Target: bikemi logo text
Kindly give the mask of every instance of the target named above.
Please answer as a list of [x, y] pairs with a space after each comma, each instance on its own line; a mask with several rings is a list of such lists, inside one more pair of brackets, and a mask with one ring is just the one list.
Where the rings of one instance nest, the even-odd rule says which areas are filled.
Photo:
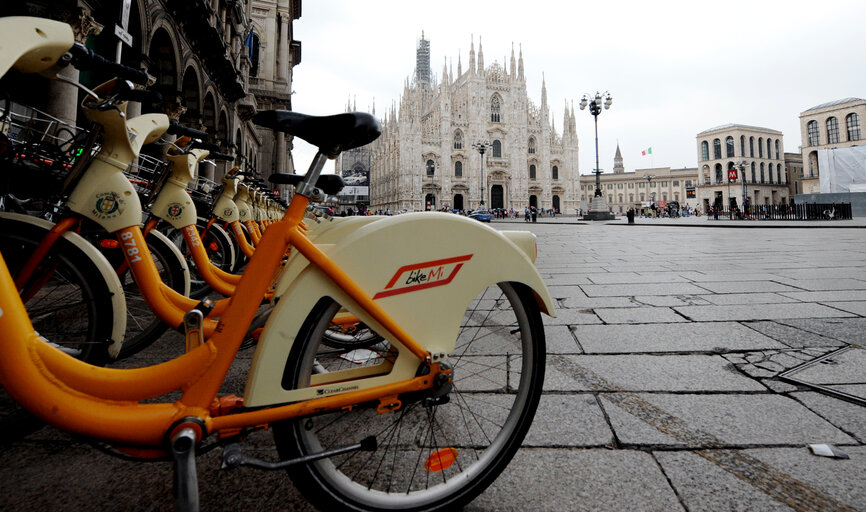
[[470, 254], [461, 256], [406, 265], [397, 270], [383, 290], [374, 295], [373, 299], [377, 299], [391, 296], [449, 284], [456, 276], [465, 262], [469, 261], [474, 256]]

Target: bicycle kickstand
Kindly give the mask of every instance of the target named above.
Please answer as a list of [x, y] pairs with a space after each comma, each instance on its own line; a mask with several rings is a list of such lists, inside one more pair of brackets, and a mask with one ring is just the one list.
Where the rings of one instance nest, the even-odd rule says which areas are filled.
[[195, 455], [195, 447], [196, 437], [194, 431], [190, 428], [184, 428], [174, 436], [171, 442], [171, 450], [174, 462], [174, 473], [173, 492], [177, 512], [199, 512], [199, 499]]

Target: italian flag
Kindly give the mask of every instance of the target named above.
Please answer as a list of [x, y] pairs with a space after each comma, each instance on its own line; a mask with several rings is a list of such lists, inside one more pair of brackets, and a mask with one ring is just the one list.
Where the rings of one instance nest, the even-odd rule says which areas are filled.
[[651, 155], [652, 153], [652, 147], [650, 147], [645, 150], [642, 151], [642, 156]]

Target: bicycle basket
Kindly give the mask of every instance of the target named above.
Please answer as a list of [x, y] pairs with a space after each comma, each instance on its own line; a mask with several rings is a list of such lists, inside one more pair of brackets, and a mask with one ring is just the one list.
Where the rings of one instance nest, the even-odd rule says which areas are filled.
[[124, 172], [124, 173], [136, 190], [143, 206], [149, 206], [155, 198], [168, 176], [166, 170], [168, 163], [160, 159], [145, 154], [141, 154], [137, 161], [133, 162]]
[[0, 172], [0, 192], [13, 194], [23, 198], [49, 198], [61, 193], [75, 174], [93, 155], [95, 137], [90, 130], [70, 124], [37, 109], [8, 100], [0, 102]]
[[205, 177], [199, 176], [188, 185], [188, 191], [200, 215], [204, 215], [211, 211], [215, 197], [218, 193], [218, 189], [221, 185]]

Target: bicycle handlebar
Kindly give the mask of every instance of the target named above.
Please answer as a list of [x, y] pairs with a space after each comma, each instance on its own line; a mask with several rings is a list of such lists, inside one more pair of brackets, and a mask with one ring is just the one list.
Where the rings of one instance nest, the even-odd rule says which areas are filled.
[[192, 129], [172, 121], [167, 131], [167, 133], [174, 135], [183, 136], [188, 136], [192, 138], [203, 139], [208, 139], [208, 133], [198, 130]]
[[84, 70], [99, 69], [120, 78], [126, 79], [141, 85], [149, 85], [150, 77], [145, 71], [132, 68], [122, 64], [110, 61], [88, 49], [83, 44], [76, 42], [68, 52], [70, 56], [69, 60], [77, 69]]
[[209, 152], [209, 158], [212, 158], [218, 160], [230, 161], [234, 161], [234, 156], [214, 151]]

